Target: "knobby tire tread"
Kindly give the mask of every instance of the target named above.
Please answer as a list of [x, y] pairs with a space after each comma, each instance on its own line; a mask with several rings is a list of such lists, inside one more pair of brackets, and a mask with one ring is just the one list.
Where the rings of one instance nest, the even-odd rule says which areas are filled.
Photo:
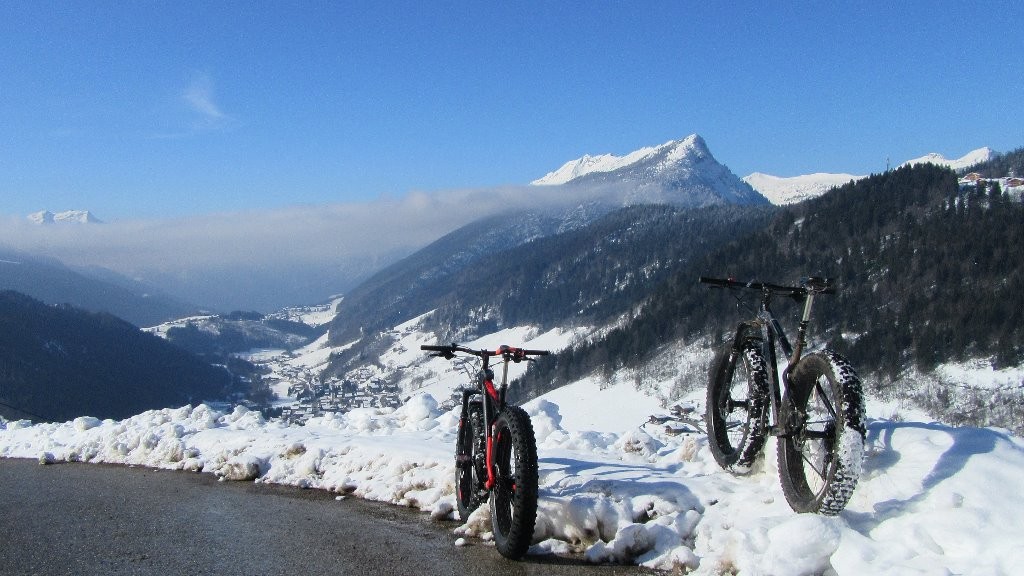
[[468, 413], [461, 422], [457, 440], [455, 480], [457, 506], [460, 517], [464, 522], [468, 520], [470, 514], [474, 511], [483, 503], [482, 488], [478, 465], [479, 453], [478, 439], [483, 433], [483, 418], [482, 409], [479, 403], [470, 403]]
[[791, 388], [797, 408], [805, 410], [816, 385], [828, 386], [827, 392], [835, 405], [836, 417], [834, 424], [835, 440], [825, 446], [831, 465], [823, 481], [824, 485], [816, 492], [809, 487], [801, 449], [803, 443], [797, 438], [779, 437], [778, 461], [780, 478], [785, 496], [791, 507], [798, 512], [814, 512], [830, 516], [839, 514], [849, 502], [860, 476], [863, 456], [863, 444], [866, 431], [865, 420], [865, 405], [861, 382], [851, 365], [841, 356], [830, 350], [804, 356], [794, 370], [791, 379]]
[[[524, 556], [532, 543], [537, 513], [538, 485], [538, 471], [536, 441], [531, 421], [526, 411], [517, 406], [508, 406], [500, 413], [495, 425], [495, 463], [500, 478], [491, 493], [490, 503], [493, 535], [496, 547], [503, 556], [512, 559], [518, 559]], [[515, 477], [509, 478], [506, 472], [514, 457]]]
[[[725, 346], [718, 354], [712, 365], [708, 390], [705, 417], [710, 448], [715, 459], [722, 467], [736, 474], [746, 474], [762, 451], [767, 438], [767, 417], [769, 390], [767, 364], [756, 340], [745, 340], [737, 354], [731, 358], [734, 364], [729, 364], [733, 345]], [[745, 378], [746, 382], [738, 383], [745, 391], [748, 405], [745, 422], [746, 433], [734, 447], [731, 442], [725, 419], [727, 415], [717, 408], [724, 394], [731, 396], [730, 391], [736, 378]]]

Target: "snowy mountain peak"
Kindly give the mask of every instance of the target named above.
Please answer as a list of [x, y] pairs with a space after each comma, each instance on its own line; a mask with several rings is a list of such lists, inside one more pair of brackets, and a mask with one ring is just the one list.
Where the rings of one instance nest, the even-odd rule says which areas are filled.
[[779, 177], [759, 172], [755, 172], [742, 179], [764, 196], [774, 205], [783, 205], [796, 203], [819, 196], [833, 188], [864, 177], [850, 174], [817, 173], [792, 177]]
[[905, 166], [921, 164], [934, 164], [940, 166], [947, 167], [954, 170], [959, 170], [967, 168], [976, 164], [990, 160], [996, 155], [996, 152], [986, 146], [972, 151], [957, 159], [947, 159], [942, 154], [936, 153], [930, 153], [922, 157], [910, 160], [900, 166]]
[[29, 215], [28, 219], [37, 224], [73, 223], [82, 224], [86, 224], [103, 223], [97, 218], [89, 210], [70, 210], [54, 213], [47, 210], [43, 210]]
[[658, 146], [641, 148], [623, 156], [605, 154], [596, 156], [586, 155], [578, 159], [567, 162], [560, 168], [530, 183], [533, 185], [561, 185], [591, 173], [610, 172], [630, 166], [659, 155], [665, 155], [667, 161], [680, 161], [688, 156], [699, 157], [709, 156], [710, 154], [703, 139], [698, 134], [692, 134], [684, 139], [670, 141]]
[[624, 156], [608, 154], [596, 156], [587, 155], [565, 164], [560, 168], [531, 183], [536, 186], [581, 185], [604, 191], [613, 204], [630, 205], [655, 203], [679, 206], [706, 206], [726, 203], [743, 204], [758, 204], [766, 202], [765, 198], [714, 158], [703, 139], [696, 133], [682, 139], [670, 141], [658, 146], [641, 148]]

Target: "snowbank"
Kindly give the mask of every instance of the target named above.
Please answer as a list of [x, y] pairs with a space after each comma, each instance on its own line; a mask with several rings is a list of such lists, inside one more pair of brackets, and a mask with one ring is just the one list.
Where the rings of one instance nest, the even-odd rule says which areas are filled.
[[[1013, 574], [1018, 568], [1016, 559], [1024, 558], [1024, 504], [1016, 492], [1024, 482], [1024, 442], [998, 429], [949, 428], [933, 423], [875, 421], [870, 425], [863, 478], [847, 510], [837, 518], [795, 514], [788, 508], [780, 489], [771, 441], [764, 459], [749, 476], [739, 477], [720, 471], [708, 452], [706, 438], [698, 434], [668, 435], [656, 426], [637, 426], [622, 433], [564, 428], [562, 406], [544, 399], [527, 405], [536, 429], [540, 456], [541, 497], [533, 553], [579, 553], [589, 561], [635, 563], [659, 569], [684, 569], [700, 575], [728, 573], [788, 575], [817, 574]], [[67, 423], [34, 425], [0, 420], [0, 457], [35, 458], [42, 463], [69, 461], [117, 463], [212, 473], [225, 480], [254, 480], [329, 490], [421, 509], [437, 518], [454, 518], [453, 449], [458, 414], [440, 412], [433, 396], [419, 395], [399, 410], [364, 409], [315, 419], [302, 426], [284, 426], [241, 408], [225, 413], [203, 406], [151, 411], [120, 421], [83, 417]], [[486, 505], [456, 530], [461, 545], [485, 542], [491, 537]], [[579, 414], [565, 415], [567, 421], [583, 422]]]

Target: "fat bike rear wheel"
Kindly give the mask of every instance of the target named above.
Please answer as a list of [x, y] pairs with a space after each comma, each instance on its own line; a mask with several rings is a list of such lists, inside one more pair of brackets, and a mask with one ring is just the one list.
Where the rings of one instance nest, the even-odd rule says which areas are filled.
[[490, 506], [494, 542], [500, 554], [511, 559], [519, 559], [525, 555], [532, 542], [536, 519], [538, 491], [538, 472], [536, 442], [531, 422], [526, 412], [518, 406], [508, 406], [500, 414], [495, 423], [494, 436], [494, 460], [496, 483], [491, 491]]
[[485, 476], [485, 469], [483, 439], [483, 414], [480, 402], [469, 402], [467, 411], [460, 420], [456, 449], [455, 481], [457, 506], [460, 518], [465, 522], [469, 516], [484, 501], [483, 480]]
[[721, 350], [712, 366], [707, 394], [705, 417], [710, 449], [716, 461], [724, 468], [738, 474], [746, 473], [762, 450], [766, 439], [766, 421], [769, 390], [767, 366], [757, 340], [745, 340], [738, 349], [731, 345]]
[[790, 378], [790, 398], [783, 403], [792, 406], [793, 414], [788, 434], [779, 437], [778, 456], [780, 479], [785, 497], [794, 511], [836, 515], [843, 510], [851, 497], [860, 476], [865, 432], [863, 392], [859, 378], [845, 359], [830, 350], [805, 356], [796, 366]]

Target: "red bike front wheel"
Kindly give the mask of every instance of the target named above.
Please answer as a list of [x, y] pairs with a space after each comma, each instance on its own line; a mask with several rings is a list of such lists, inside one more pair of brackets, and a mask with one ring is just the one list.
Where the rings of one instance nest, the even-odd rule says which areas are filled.
[[494, 459], [496, 482], [491, 492], [490, 507], [494, 540], [499, 553], [510, 559], [518, 559], [524, 556], [532, 543], [537, 511], [538, 485], [538, 471], [536, 442], [531, 422], [526, 412], [518, 406], [508, 406], [500, 414], [495, 424], [494, 437]]

